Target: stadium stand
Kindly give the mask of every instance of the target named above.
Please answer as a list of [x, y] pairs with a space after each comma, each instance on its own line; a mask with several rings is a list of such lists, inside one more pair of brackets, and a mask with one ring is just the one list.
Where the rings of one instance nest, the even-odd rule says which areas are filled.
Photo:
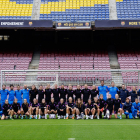
[[[139, 69], [140, 69], [140, 61], [139, 63], [140, 57], [139, 52], [129, 51], [118, 51], [117, 55], [118, 57], [118, 61], [120, 65], [120, 69], [125, 70], [125, 69], [128, 70], [128, 69], [131, 70], [136, 69], [134, 70]], [[122, 72], [123, 82], [126, 83], [137, 83], [138, 81], [138, 72]]]
[[[48, 70], [88, 70], [110, 70], [109, 58], [108, 55], [107, 51], [98, 51], [98, 52], [83, 54], [63, 54], [45, 53], [41, 53], [39, 65], [39, 70], [43, 70], [41, 69]], [[89, 72], [60, 72], [59, 76], [60, 76], [61, 81], [91, 81], [100, 80], [105, 79], [103, 80], [111, 79], [111, 72], [105, 72], [107, 73], [101, 72], [93, 72], [95, 73]], [[39, 80], [43, 80], [46, 78], [50, 80], [50, 81], [55, 79], [51, 77], [53, 76], [49, 76], [45, 75], [48, 77], [44, 77], [40, 76], [38, 78]], [[53, 71], [52, 74], [54, 73]]]
[[6, 20], [9, 19], [14, 20], [12, 19], [19, 20], [27, 20], [31, 19], [32, 11], [33, 4], [33, 0], [10, 0], [12, 1], [6, 0], [0, 0], [0, 19]]
[[138, 0], [129, 0], [131, 1], [127, 0], [116, 0], [117, 13], [118, 19], [119, 20], [135, 19], [137, 19], [135, 20], [140, 19], [140, 14], [139, 9], [140, 11], [139, 7], [140, 9], [140, 1]]
[[79, 21], [93, 21], [98, 19], [99, 20], [109, 20], [109, 9], [108, 0], [71, 0], [70, 1], [68, 0], [65, 1], [61, 0], [60, 1], [56, 0], [41, 0], [40, 13], [40, 20], [42, 20], [49, 19], [55, 21], [72, 21], [70, 22]]
[[[2, 54], [1, 52], [0, 57], [0, 70], [27, 70], [30, 62], [31, 62], [32, 57], [32, 53], [6, 53]], [[6, 76], [5, 74], [5, 78], [7, 78], [4, 80], [9, 81], [21, 81], [19, 80], [23, 81], [25, 80], [25, 76], [21, 75], [19, 75], [19, 71], [18, 73], [17, 71], [18, 75], [13, 75], [13, 73], [11, 72], [6, 72], [6, 74], [10, 74]], [[14, 74], [16, 74], [15, 72]]]

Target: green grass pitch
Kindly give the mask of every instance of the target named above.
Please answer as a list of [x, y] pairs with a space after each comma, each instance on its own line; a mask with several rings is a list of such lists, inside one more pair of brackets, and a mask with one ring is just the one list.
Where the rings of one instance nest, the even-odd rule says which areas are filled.
[[[19, 120], [21, 119], [9, 120], [0, 120], [0, 140], [127, 140], [136, 140], [140, 139], [140, 119], [131, 119], [133, 120], [128, 119], [124, 119], [124, 116], [122, 120], [113, 118], [110, 120], [104, 119], [96, 120], [98, 119], [88, 120], [74, 120], [70, 119], [66, 120], [60, 119], [61, 120], [55, 119], [50, 119], [44, 120], [46, 119], [37, 120], [33, 119], [31, 120], [27, 119]], [[74, 139], [68, 139], [70, 138], [76, 138]]]

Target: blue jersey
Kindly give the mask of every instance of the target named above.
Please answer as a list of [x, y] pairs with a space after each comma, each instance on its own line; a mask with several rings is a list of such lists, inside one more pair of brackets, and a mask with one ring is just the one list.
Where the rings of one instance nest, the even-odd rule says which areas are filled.
[[140, 108], [140, 103], [137, 103], [137, 105], [135, 101], [133, 104], [132, 102], [132, 107], [135, 109], [139, 110]]
[[15, 93], [15, 91], [14, 90], [10, 90], [9, 92], [8, 90], [9, 97], [9, 101], [14, 101]]
[[18, 101], [22, 101], [21, 95], [22, 97], [22, 91], [20, 90], [15, 90], [15, 95], [18, 100]]
[[6, 89], [4, 90], [0, 90], [1, 97], [1, 101], [4, 102], [5, 102], [6, 98], [7, 100], [8, 90]]
[[22, 95], [23, 93], [23, 100], [26, 99], [27, 99], [28, 104], [29, 102], [29, 90], [30, 92], [29, 88], [27, 91], [27, 89], [22, 89], [24, 90], [21, 90]]
[[106, 100], [107, 98], [106, 94], [109, 90], [109, 88], [108, 87], [104, 85], [105, 86], [100, 86], [98, 87], [99, 95], [100, 97], [100, 94], [103, 94], [103, 99]]
[[112, 98], [115, 99], [115, 94], [117, 94], [119, 90], [118, 89], [117, 87], [110, 87], [109, 90], [109, 94], [111, 94]]

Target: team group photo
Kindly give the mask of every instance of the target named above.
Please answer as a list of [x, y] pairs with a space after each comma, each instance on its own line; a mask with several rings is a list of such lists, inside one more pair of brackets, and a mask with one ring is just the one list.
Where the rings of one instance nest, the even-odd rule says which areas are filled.
[[43, 119], [41, 118], [48, 119], [87, 119], [111, 119], [113, 114], [116, 119], [122, 119], [122, 114], [126, 116], [125, 118], [133, 119], [140, 118], [140, 105], [139, 101], [140, 91], [134, 85], [131, 92], [126, 89], [123, 83], [121, 89], [118, 89], [112, 80], [110, 87], [104, 85], [104, 81], [102, 79], [101, 85], [97, 87], [94, 84], [89, 90], [87, 83], [82, 90], [80, 85], [77, 85], [77, 89], [73, 90], [73, 86], [69, 84], [68, 89], [65, 89], [63, 83], [59, 89], [56, 83], [53, 89], [50, 88], [50, 83], [44, 88], [41, 84], [38, 90], [35, 85], [32, 85], [31, 89], [28, 89], [27, 85], [24, 85], [24, 89], [20, 89], [20, 85], [16, 86], [17, 90], [14, 90], [14, 87], [11, 83], [10, 90], [6, 89], [6, 85], [2, 85], [2, 90], [0, 91], [1, 97], [1, 120], [12, 119]]

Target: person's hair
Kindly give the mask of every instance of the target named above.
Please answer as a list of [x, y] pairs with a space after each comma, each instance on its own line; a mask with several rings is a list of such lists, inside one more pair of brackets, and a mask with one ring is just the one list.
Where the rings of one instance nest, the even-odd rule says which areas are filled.
[[20, 85], [17, 85], [17, 87], [20, 87]]
[[101, 80], [100, 83], [105, 81], [103, 80]]
[[122, 84], [122, 87], [124, 85], [125, 87], [125, 84]]
[[3, 83], [2, 87], [5, 86], [6, 87], [5, 83], [4, 85]]
[[111, 84], [116, 82], [112, 81]]
[[[76, 102], [76, 104], [78, 107], [79, 108], [80, 107], [81, 109], [82, 103], [80, 98], [78, 98]], [[80, 100], [80, 104], [79, 105], [78, 100]]]
[[13, 103], [15, 103], [15, 100], [17, 100], [17, 98], [15, 98]]
[[103, 94], [100, 94], [100, 96], [103, 96]]
[[[28, 102], [27, 102], [25, 103], [24, 103], [28, 109]], [[25, 100], [27, 101], [27, 99]]]
[[31, 85], [35, 87], [34, 90], [35, 93], [37, 90], [37, 89], [35, 85]]
[[128, 99], [129, 100], [128, 96], [126, 99], [127, 100]]
[[134, 85], [135, 89], [136, 95], [137, 93], [137, 91], [135, 86]]
[[13, 86], [14, 88], [13, 84], [10, 84], [10, 88], [11, 87]]

